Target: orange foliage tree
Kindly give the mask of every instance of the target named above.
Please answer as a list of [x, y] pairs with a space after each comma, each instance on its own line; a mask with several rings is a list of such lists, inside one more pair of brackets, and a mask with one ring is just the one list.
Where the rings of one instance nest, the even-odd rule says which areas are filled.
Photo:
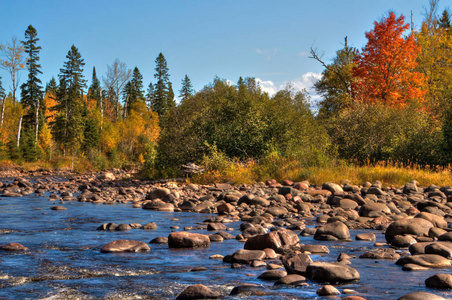
[[354, 85], [354, 89], [356, 96], [356, 100], [372, 104], [382, 104], [394, 107], [404, 107], [408, 102], [413, 101], [420, 103], [424, 102], [426, 79], [424, 75], [413, 70], [417, 64], [416, 59], [421, 50], [420, 46], [417, 45], [413, 33], [403, 37], [404, 32], [409, 28], [409, 24], [405, 24], [403, 15], [397, 18], [393, 12], [390, 12], [388, 17], [379, 22], [374, 22], [374, 29], [366, 33], [367, 43], [360, 53], [356, 54], [355, 61], [356, 65], [353, 71], [353, 75], [357, 79]]

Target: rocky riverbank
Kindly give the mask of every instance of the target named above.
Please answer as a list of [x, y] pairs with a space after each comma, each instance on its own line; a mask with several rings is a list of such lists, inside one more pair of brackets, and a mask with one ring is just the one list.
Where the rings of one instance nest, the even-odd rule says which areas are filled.
[[[94, 204], [127, 204], [139, 209], [176, 212], [184, 211], [211, 214], [203, 223], [182, 228], [174, 227], [171, 234], [153, 239], [150, 243], [167, 243], [169, 248], [186, 248], [209, 247], [211, 243], [234, 239], [243, 244], [243, 249], [227, 255], [213, 255], [211, 259], [221, 259], [233, 268], [246, 272], [247, 268], [263, 267], [267, 269], [257, 278], [279, 285], [296, 286], [302, 287], [314, 282], [323, 284], [316, 293], [321, 296], [338, 295], [346, 299], [364, 299], [356, 291], [341, 287], [342, 283], [357, 282], [366, 274], [361, 274], [352, 266], [357, 259], [391, 260], [406, 271], [438, 270], [436, 275], [424, 279], [429, 292], [418, 292], [404, 296], [399, 299], [445, 299], [435, 291], [452, 288], [452, 276], [450, 272], [452, 253], [452, 233], [450, 229], [452, 202], [452, 187], [419, 187], [415, 180], [397, 188], [384, 188], [379, 181], [360, 185], [327, 183], [317, 186], [304, 182], [292, 182], [288, 180], [281, 183], [271, 180], [264, 183], [234, 186], [224, 183], [212, 185], [200, 185], [177, 182], [155, 182], [135, 180], [122, 171], [71, 177], [66, 181], [51, 176], [31, 178], [20, 177], [4, 182], [0, 188], [0, 197], [20, 197], [33, 194], [48, 196], [54, 210], [71, 209], [66, 204], [71, 201], [90, 202]], [[375, 233], [358, 234], [355, 238], [361, 241], [376, 241], [376, 235], [384, 232], [386, 243], [375, 243], [373, 248], [358, 257], [350, 253], [342, 253], [336, 258], [320, 262], [313, 261], [311, 255], [320, 253], [325, 254], [330, 252], [329, 243], [333, 241], [351, 241], [350, 229], [372, 229]], [[107, 244], [98, 250], [106, 253], [117, 252], [139, 252], [151, 250], [147, 242], [121, 239]], [[178, 299], [220, 298], [226, 296], [223, 291], [216, 291], [204, 285], [193, 285], [180, 292]], [[155, 230], [159, 224], [117, 223], [113, 221], [92, 229], [121, 231], [142, 229]], [[266, 294], [261, 285], [239, 285], [230, 291], [230, 295]], [[10, 242], [0, 247], [4, 251], [26, 251], [28, 246]], [[240, 221], [241, 233], [234, 236], [229, 233], [228, 223]], [[311, 237], [321, 244], [300, 243], [300, 236]], [[191, 232], [194, 230], [206, 231], [202, 234]], [[307, 227], [308, 223], [315, 223], [316, 227]]]

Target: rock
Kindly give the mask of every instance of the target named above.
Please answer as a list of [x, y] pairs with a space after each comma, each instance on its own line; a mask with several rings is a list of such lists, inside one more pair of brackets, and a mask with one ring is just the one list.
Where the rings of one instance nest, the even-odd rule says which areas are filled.
[[339, 221], [338, 221], [331, 223], [327, 223], [327, 224], [317, 229], [316, 234], [315, 232], [314, 239], [318, 240], [323, 238], [321, 236], [330, 235], [338, 239], [348, 239], [350, 236], [349, 230], [347, 226], [343, 223]]
[[226, 230], [227, 228], [227, 226], [222, 223], [208, 223], [207, 226], [207, 230], [210, 231], [217, 231]]
[[242, 284], [244, 285], [236, 286], [231, 290], [230, 294], [231, 296], [238, 295], [264, 295], [267, 290], [266, 288], [261, 285], [253, 284]]
[[385, 235], [386, 240], [389, 244], [396, 235], [400, 235], [409, 234], [417, 236], [428, 235], [429, 229], [434, 226], [431, 222], [422, 218], [404, 218], [406, 219], [401, 219], [391, 223], [386, 230]]
[[360, 280], [360, 276], [357, 270], [353, 268], [343, 264], [336, 263], [332, 263], [316, 262], [308, 265], [306, 271], [306, 277], [313, 281], [320, 282], [331, 282], [329, 283], [338, 282], [344, 282], [356, 280]]
[[303, 252], [309, 252], [314, 254], [314, 253], [318, 254], [319, 253], [326, 254], [330, 252], [327, 246], [323, 245], [300, 245], [299, 250]]
[[302, 285], [306, 285], [306, 278], [303, 276], [296, 274], [289, 274], [279, 279], [275, 284], [276, 285], [282, 284], [283, 285], [298, 285], [296, 286]]
[[55, 206], [53, 206], [49, 209], [54, 210], [67, 210], [67, 208], [63, 206], [57, 205]]
[[336, 193], [336, 192], [340, 193], [344, 191], [343, 190], [341, 186], [335, 183], [329, 182], [327, 182], [322, 185], [322, 190], [327, 190], [331, 192], [332, 193]]
[[150, 247], [145, 243], [140, 241], [128, 240], [116, 240], [105, 245], [101, 248], [101, 252], [105, 253], [116, 252], [142, 252], [149, 251]]
[[268, 280], [278, 280], [282, 278], [287, 275], [287, 272], [283, 270], [268, 270], [258, 276], [259, 279]]
[[406, 184], [403, 189], [403, 193], [405, 194], [416, 193], [418, 192], [417, 181], [414, 180]]
[[438, 295], [426, 292], [419, 291], [417, 292], [411, 293], [403, 296], [397, 299], [398, 300], [444, 300], [446, 299]]
[[266, 254], [265, 251], [261, 250], [252, 250], [240, 249], [235, 252], [232, 256], [232, 261], [234, 262], [247, 264], [254, 260], [262, 260], [266, 258]]
[[155, 222], [152, 222], [145, 224], [140, 227], [140, 229], [147, 230], [156, 230], [158, 227]]
[[166, 237], [157, 237], [153, 239], [150, 242], [150, 244], [168, 244], [168, 238]]
[[439, 236], [438, 239], [440, 241], [452, 241], [452, 231], [445, 233]]
[[396, 261], [396, 265], [414, 264], [425, 267], [432, 268], [443, 268], [451, 266], [451, 261], [442, 256], [434, 254], [418, 254], [420, 255], [407, 256], [403, 257]]
[[366, 300], [365, 298], [358, 296], [349, 296], [342, 298], [342, 300]]
[[182, 300], [201, 299], [215, 299], [220, 298], [221, 295], [218, 293], [213, 291], [209, 288], [202, 284], [196, 284], [198, 285], [193, 285], [186, 288], [176, 299], [177, 300]]
[[158, 199], [157, 199], [145, 203], [142, 207], [144, 209], [154, 210], [159, 211], [167, 211], [171, 212], [174, 211], [174, 205], [171, 203], [167, 203], [162, 201]]
[[284, 207], [280, 207], [275, 206], [268, 208], [266, 212], [270, 214], [275, 217], [282, 217], [288, 213], [288, 210]]
[[102, 174], [97, 177], [98, 180], [109, 180], [111, 181], [116, 179], [115, 175], [111, 172], [106, 172]]
[[437, 274], [430, 277], [425, 280], [425, 284], [427, 287], [441, 289], [452, 289], [452, 274]]
[[363, 217], [368, 217], [375, 218], [381, 216], [385, 216], [391, 214], [391, 211], [388, 206], [382, 203], [378, 203], [369, 201], [361, 207], [359, 211], [359, 215]]
[[209, 236], [201, 234], [185, 232], [175, 232], [171, 233], [168, 237], [168, 242], [169, 248], [184, 248], [205, 247], [210, 247], [210, 241]]
[[117, 228], [114, 230], [121, 231], [125, 231], [130, 230], [133, 228], [128, 224], [122, 223], [120, 224], [119, 224]]
[[298, 245], [299, 241], [298, 235], [294, 232], [290, 230], [286, 229], [281, 230], [273, 231], [269, 233], [261, 235], [258, 235], [248, 238], [244, 246], [244, 249], [253, 250], [262, 250], [266, 248], [270, 248], [276, 251], [280, 250], [283, 248], [289, 248]]
[[235, 207], [232, 204], [228, 203], [224, 203], [217, 206], [217, 210], [218, 214], [228, 214], [235, 211]]
[[10, 243], [0, 246], [0, 250], [9, 251], [24, 251], [28, 250], [28, 248], [19, 243], [15, 243], [14, 242]]
[[243, 231], [243, 235], [245, 238], [249, 238], [258, 235], [262, 235], [267, 234], [267, 230], [261, 226], [260, 225], [256, 225], [250, 224], [252, 226], [247, 228]]
[[430, 244], [425, 247], [425, 254], [437, 254], [442, 256], [448, 259], [452, 259], [452, 243], [450, 242], [437, 242]]
[[286, 255], [281, 257], [281, 260], [288, 274], [294, 274], [305, 275], [307, 266], [312, 263], [312, 259], [307, 254], [301, 253], [295, 254], [297, 253], [293, 253], [293, 254]]
[[447, 221], [442, 217], [438, 215], [433, 214], [428, 212], [421, 212], [414, 217], [416, 218], [422, 218], [431, 222], [435, 227], [442, 228], [447, 228]]
[[411, 245], [417, 243], [416, 239], [409, 235], [398, 235], [394, 237], [391, 242], [391, 246], [398, 248], [407, 248]]
[[333, 286], [331, 285], [325, 285], [317, 290], [316, 293], [317, 295], [322, 296], [339, 295], [340, 295], [340, 291]]
[[114, 223], [105, 223], [103, 224], [95, 230], [116, 230], [116, 229], [118, 226], [118, 224]]
[[360, 234], [357, 234], [355, 238], [356, 240], [365, 241], [375, 241], [376, 239], [376, 238], [375, 234], [371, 233], [364, 233]]
[[392, 248], [377, 248], [379, 249], [375, 249], [366, 252], [361, 255], [360, 254], [360, 258], [371, 259], [399, 259], [400, 255]]
[[172, 192], [167, 188], [157, 188], [151, 191], [146, 195], [146, 199], [149, 200], [162, 199], [166, 196], [170, 194]]

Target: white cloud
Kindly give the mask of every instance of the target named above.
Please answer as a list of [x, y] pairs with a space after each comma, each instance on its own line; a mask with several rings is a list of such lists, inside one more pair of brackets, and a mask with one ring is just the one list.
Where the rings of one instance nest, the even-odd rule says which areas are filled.
[[258, 49], [260, 48], [255, 49], [255, 50], [257, 54], [265, 56], [266, 59], [269, 60], [273, 58], [277, 53], [278, 52], [278, 48], [274, 47], [276, 48], [270, 49]]
[[272, 81], [264, 81], [259, 78], [255, 78], [255, 80], [259, 85], [261, 89], [263, 92], [267, 92], [270, 95], [274, 95], [278, 91], [275, 85]]

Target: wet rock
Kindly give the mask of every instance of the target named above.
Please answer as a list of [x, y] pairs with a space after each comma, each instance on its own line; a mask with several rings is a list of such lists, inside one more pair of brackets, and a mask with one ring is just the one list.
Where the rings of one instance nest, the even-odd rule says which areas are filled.
[[145, 243], [140, 241], [128, 240], [116, 240], [105, 245], [101, 248], [101, 252], [105, 253], [116, 252], [142, 252], [149, 251], [150, 247]]
[[278, 280], [282, 278], [287, 275], [287, 272], [283, 270], [268, 270], [258, 276], [259, 279], [268, 280]]
[[452, 274], [435, 274], [425, 280], [425, 284], [427, 287], [439, 289], [452, 289]]
[[314, 234], [314, 239], [319, 240], [324, 240], [323, 236], [329, 235], [334, 237], [338, 239], [348, 239], [350, 236], [349, 229], [344, 223], [337, 221], [332, 223], [327, 223], [327, 224], [317, 229], [315, 235]]
[[432, 268], [443, 268], [451, 266], [451, 264], [450, 260], [445, 258], [445, 257], [435, 254], [418, 254], [420, 255], [407, 256], [403, 257], [396, 261], [396, 265], [414, 264], [425, 267]]
[[157, 199], [145, 203], [142, 207], [144, 209], [154, 210], [159, 211], [167, 211], [171, 212], [174, 211], [174, 205], [171, 203], [167, 203], [162, 201], [158, 199]]
[[320, 254], [318, 253], [326, 254], [330, 252], [327, 246], [323, 245], [300, 245], [299, 250], [303, 252], [309, 252], [315, 254]]
[[49, 209], [53, 210], [57, 210], [59, 211], [63, 210], [67, 210], [67, 208], [63, 206], [57, 205], [53, 206]]
[[158, 227], [156, 223], [155, 222], [151, 222], [146, 224], [145, 224], [140, 227], [140, 229], [147, 230], [156, 230]]
[[281, 257], [281, 260], [288, 274], [294, 274], [305, 275], [307, 266], [312, 263], [312, 259], [307, 254], [301, 253], [292, 253], [294, 254], [289, 254]]
[[116, 229], [118, 226], [118, 224], [114, 223], [106, 223], [102, 224], [99, 228], [98, 226], [97, 230], [116, 230]]
[[407, 248], [411, 245], [417, 243], [416, 239], [409, 235], [398, 235], [394, 237], [391, 242], [391, 246], [398, 248]]
[[357, 270], [353, 268], [343, 264], [335, 263], [330, 263], [316, 262], [308, 265], [306, 271], [306, 277], [313, 281], [320, 282], [344, 282], [356, 280], [360, 280], [360, 276]]
[[196, 284], [198, 285], [193, 285], [186, 288], [176, 299], [177, 300], [182, 300], [203, 299], [215, 299], [220, 298], [221, 295], [218, 293], [213, 291], [209, 288], [204, 285], [200, 284]]
[[0, 246], [0, 250], [9, 251], [24, 251], [28, 250], [28, 248], [19, 243], [15, 243], [14, 242], [10, 243]]
[[182, 232], [172, 232], [168, 237], [168, 242], [169, 248], [183, 248], [206, 247], [210, 247], [210, 241], [209, 236], [201, 234], [196, 233]]
[[340, 295], [340, 291], [338, 289], [331, 285], [325, 285], [317, 290], [316, 293], [317, 295], [322, 296]]
[[425, 248], [425, 253], [428, 254], [437, 254], [442, 256], [448, 259], [452, 259], [452, 243], [448, 242], [438, 242], [427, 245]]
[[363, 233], [361, 234], [357, 234], [355, 239], [361, 241], [375, 241], [376, 239], [376, 238], [375, 234], [371, 233]]
[[252, 250], [240, 249], [235, 252], [232, 256], [232, 262], [241, 263], [247, 264], [255, 260], [262, 260], [266, 258], [266, 254], [265, 251], [259, 250]]
[[267, 234], [259, 235], [250, 238], [245, 242], [244, 249], [253, 250], [262, 250], [266, 248], [270, 248], [275, 250], [277, 252], [283, 248], [289, 248], [298, 245], [299, 241], [298, 235], [294, 232], [286, 229], [281, 230], [273, 231]]
[[394, 222], [390, 224], [386, 230], [385, 235], [386, 240], [389, 244], [396, 235], [400, 235], [409, 234], [417, 236], [428, 235], [429, 229], [434, 226], [431, 222], [422, 218], [404, 218], [406, 219], [401, 219]]
[[227, 228], [227, 226], [221, 223], [208, 223], [207, 226], [207, 230], [209, 231], [213, 231], [226, 230]]
[[289, 274], [281, 278], [277, 281], [276, 280], [275, 285], [293, 285], [297, 286], [306, 285], [306, 278], [303, 276], [296, 274]]
[[445, 300], [444, 298], [438, 295], [426, 292], [418, 291], [420, 292], [416, 292], [405, 295], [397, 299], [398, 300]]
[[120, 223], [116, 229], [118, 231], [124, 231], [131, 230], [132, 228], [129, 224], [121, 223], [121, 225]]
[[245, 284], [234, 287], [231, 291], [230, 294], [231, 296], [238, 295], [264, 295], [267, 290], [266, 288], [261, 285], [253, 284]]
[[153, 239], [150, 242], [150, 244], [168, 244], [168, 238], [166, 237], [157, 237]]
[[379, 249], [374, 249], [370, 251], [368, 251], [362, 254], [359, 258], [370, 259], [399, 259], [400, 255], [392, 248], [377, 248]]

